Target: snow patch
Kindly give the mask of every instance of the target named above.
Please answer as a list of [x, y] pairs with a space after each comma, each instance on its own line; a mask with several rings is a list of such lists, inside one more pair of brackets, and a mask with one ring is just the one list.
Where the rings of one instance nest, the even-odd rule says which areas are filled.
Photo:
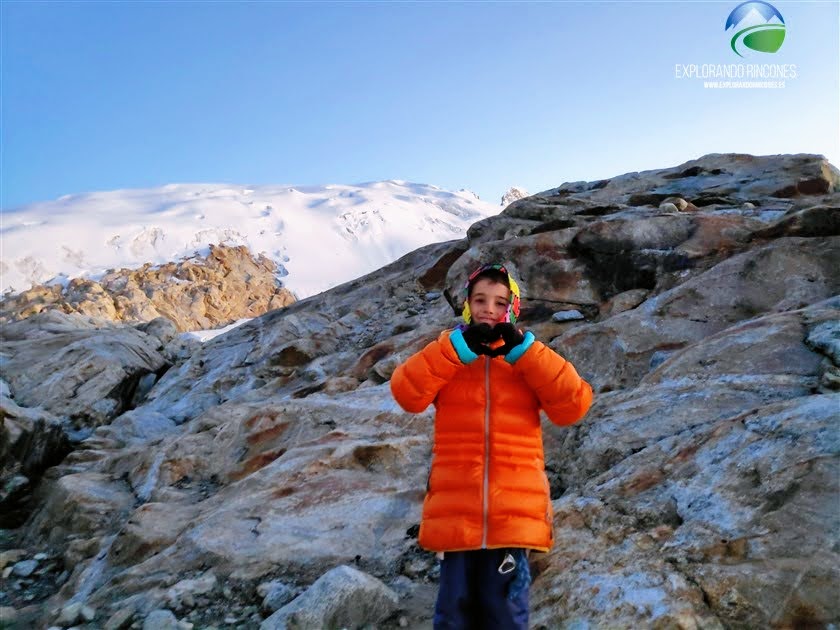
[[249, 321], [254, 318], [242, 318], [222, 328], [205, 330], [191, 331], [179, 334], [179, 337], [196, 339], [203, 343], [227, 332]]

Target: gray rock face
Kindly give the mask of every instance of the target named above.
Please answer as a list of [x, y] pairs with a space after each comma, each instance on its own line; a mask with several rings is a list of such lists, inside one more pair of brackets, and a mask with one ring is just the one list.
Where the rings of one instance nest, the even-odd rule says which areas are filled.
[[66, 418], [78, 427], [104, 424], [120, 414], [130, 400], [133, 389], [142, 376], [157, 372], [168, 364], [158, 350], [160, 340], [130, 327], [113, 325], [87, 317], [66, 315], [57, 311], [49, 311], [25, 320], [4, 325], [0, 339], [0, 351], [6, 356], [2, 368], [3, 379], [8, 383], [16, 403], [24, 407], [38, 407], [56, 416]]
[[834, 270], [840, 258], [840, 236], [805, 240], [783, 238], [729, 258], [711, 269], [649, 299], [639, 307], [590, 326], [570, 331], [554, 340], [552, 345], [590, 377], [595, 388], [605, 391], [634, 387], [651, 368], [650, 360], [654, 352], [677, 350], [739, 322], [762, 314], [796, 309], [840, 293], [840, 277]]
[[[0, 352], [4, 358], [0, 370], [5, 386], [0, 398], [0, 456], [0, 505], [12, 506], [29, 492], [45, 469], [61, 461], [70, 449], [70, 441], [88, 435], [93, 427], [105, 424], [138, 402], [141, 383], [145, 380], [150, 386], [169, 365], [159, 351], [161, 339], [130, 327], [115, 325], [89, 317], [48, 311], [24, 320], [3, 325], [0, 335]], [[12, 509], [9, 516], [14, 523], [15, 516]]]
[[259, 585], [257, 591], [258, 595], [263, 596], [262, 605], [263, 609], [271, 613], [275, 612], [291, 601], [295, 596], [294, 590], [282, 581], [276, 580]]
[[260, 630], [284, 630], [288, 629], [317, 630], [324, 628], [359, 627], [375, 624], [390, 616], [396, 608], [399, 596], [374, 577], [348, 566], [340, 566], [325, 573], [301, 595], [266, 619], [260, 626]]
[[6, 527], [13, 527], [20, 524], [12, 506], [28, 494], [44, 469], [60, 462], [70, 450], [70, 445], [61, 422], [53, 416], [36, 408], [21, 407], [6, 395], [0, 395], [0, 417], [3, 421], [0, 425], [0, 505], [3, 517], [0, 521]]
[[539, 563], [546, 568], [535, 585], [532, 601], [536, 624], [556, 618], [624, 627], [634, 618], [638, 627], [723, 627], [740, 624], [751, 627], [808, 625], [815, 619], [831, 619], [837, 609], [826, 588], [837, 578], [836, 555], [829, 538], [813, 536], [813, 532], [827, 532], [838, 521], [831, 497], [836, 491], [838, 440], [829, 427], [840, 403], [837, 393], [829, 396], [808, 396], [757, 406], [745, 414], [723, 414], [694, 430], [681, 429], [652, 441], [573, 492], [554, 502], [557, 539], [555, 549]]
[[[256, 624], [267, 581], [279, 580], [301, 596], [279, 608], [271, 623], [310, 627], [379, 623], [399, 604], [409, 624], [429, 623], [432, 603], [418, 594], [436, 580], [434, 559], [415, 545], [431, 447], [432, 413], [406, 414], [391, 399], [387, 381], [396, 365], [457, 321], [465, 276], [480, 262], [501, 260], [516, 274], [523, 294], [523, 326], [571, 360], [596, 387], [595, 403], [585, 419], [572, 427], [543, 426], [547, 471], [552, 487], [556, 546], [533, 560], [532, 618], [534, 626], [648, 628], [823, 627], [840, 618], [835, 586], [840, 579], [834, 534], [840, 526], [836, 505], [840, 462], [836, 423], [840, 402], [840, 237], [836, 229], [838, 171], [816, 156], [711, 155], [670, 169], [630, 174], [599, 182], [575, 182], [513, 203], [501, 214], [473, 226], [468, 239], [425, 247], [372, 274], [261, 317], [188, 351], [127, 409], [115, 410], [58, 465], [49, 469], [38, 486], [35, 511], [19, 531], [26, 544], [72, 561], [74, 569], [60, 590], [41, 603], [44, 610], [59, 610], [73, 598], [101, 611], [137, 610], [137, 618], [176, 604], [179, 615], [229, 607], [206, 624], [221, 625], [227, 615]], [[85, 344], [120, 333], [141, 351], [120, 355], [136, 372], [155, 373], [156, 360], [137, 368], [137, 354], [153, 358], [172, 330], [160, 324], [143, 331], [123, 326], [95, 329], [88, 320], [63, 318], [11, 348], [28, 357], [56, 334], [87, 335]], [[4, 404], [4, 431], [20, 434], [21, 416], [61, 423], [77, 401], [27, 384], [24, 364], [14, 356], [2, 366], [10, 388]], [[374, 598], [318, 596], [331, 570], [340, 565], [356, 566], [370, 576], [343, 575], [351, 593], [373, 575], [400, 590], [400, 602], [376, 586]], [[577, 311], [582, 319], [555, 321], [559, 311]], [[24, 402], [17, 394], [26, 387], [36, 395]], [[42, 374], [63, 373], [57, 364]]]

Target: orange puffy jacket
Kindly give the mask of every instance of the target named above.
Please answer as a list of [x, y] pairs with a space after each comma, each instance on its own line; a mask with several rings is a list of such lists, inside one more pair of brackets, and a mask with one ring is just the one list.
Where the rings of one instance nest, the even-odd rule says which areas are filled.
[[576, 422], [587, 412], [592, 400], [592, 389], [577, 373], [571, 363], [537, 340], [511, 365], [503, 357], [491, 358], [484, 355], [464, 366], [450, 340], [450, 331], [446, 331], [396, 369], [391, 380], [391, 390], [396, 401], [407, 411], [419, 413], [434, 402], [436, 410], [433, 455], [418, 542], [423, 548], [433, 551], [459, 551], [486, 548], [519, 547], [547, 551], [552, 543], [552, 515], [548, 481], [545, 473], [539, 410], [543, 409], [554, 424], [567, 425]]

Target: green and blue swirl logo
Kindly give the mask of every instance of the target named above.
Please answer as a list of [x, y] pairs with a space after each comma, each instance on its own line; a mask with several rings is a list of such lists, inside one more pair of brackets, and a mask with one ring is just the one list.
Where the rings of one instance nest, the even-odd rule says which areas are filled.
[[774, 53], [778, 51], [784, 41], [786, 28], [782, 15], [776, 8], [767, 2], [759, 0], [752, 0], [739, 4], [730, 14], [726, 22], [725, 31], [733, 27], [735, 31], [730, 41], [731, 48], [739, 57], [744, 57], [745, 49], [766, 53]]

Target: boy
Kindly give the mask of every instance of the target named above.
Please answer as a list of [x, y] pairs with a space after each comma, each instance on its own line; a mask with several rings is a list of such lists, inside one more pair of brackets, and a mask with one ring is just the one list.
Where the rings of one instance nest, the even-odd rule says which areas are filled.
[[570, 363], [528, 333], [522, 333], [514, 327], [520, 312], [519, 287], [502, 264], [487, 264], [474, 271], [467, 280], [463, 316], [466, 324], [445, 332], [395, 370], [391, 380], [392, 395], [406, 411], [418, 413], [434, 402], [436, 408], [433, 454], [418, 541], [423, 548], [443, 554], [434, 620], [434, 628], [527, 628], [529, 575], [526, 550], [548, 551], [552, 543], [552, 515], [548, 482], [545, 474], [539, 412], [541, 408], [556, 425], [576, 423], [587, 411], [592, 401], [592, 390]]

